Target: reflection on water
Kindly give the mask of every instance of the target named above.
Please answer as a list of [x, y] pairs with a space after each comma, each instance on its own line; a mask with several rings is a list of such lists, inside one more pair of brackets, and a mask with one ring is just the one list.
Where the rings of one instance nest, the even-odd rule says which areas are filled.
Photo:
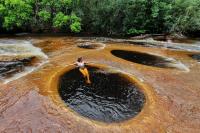
[[41, 52], [40, 48], [34, 47], [31, 43], [30, 41], [17, 40], [9, 39], [1, 39], [0, 42], [0, 81], [6, 83], [22, 76], [23, 75], [32, 71], [43, 64], [46, 60], [48, 58], [45, 54]]
[[140, 92], [134, 84], [126, 78], [118, 73], [106, 73], [106, 71], [100, 71], [96, 68], [88, 68], [91, 76], [92, 84], [86, 84], [84, 79], [78, 70], [79, 69], [74, 69], [64, 74], [60, 79], [59, 92], [61, 97], [65, 102], [68, 106], [83, 116], [91, 119], [106, 122], [117, 122], [129, 119], [133, 117], [138, 114], [141, 110], [143, 106], [145, 99], [144, 94]]

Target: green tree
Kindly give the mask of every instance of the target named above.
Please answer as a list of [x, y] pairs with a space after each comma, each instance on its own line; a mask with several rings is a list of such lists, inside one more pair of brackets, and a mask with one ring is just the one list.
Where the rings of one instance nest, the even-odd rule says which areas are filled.
[[71, 22], [70, 27], [71, 31], [75, 32], [76, 33], [80, 32], [81, 30], [81, 19], [78, 17], [77, 17], [75, 13], [72, 13], [70, 19]]
[[[80, 32], [81, 28], [81, 25], [77, 26], [78, 22], [81, 23], [80, 18], [79, 19], [76, 23], [72, 25], [75, 25], [73, 26], [70, 25], [73, 24], [69, 22], [73, 21], [70, 19], [74, 16], [71, 16], [72, 12], [73, 12], [72, 7], [72, 0], [50, 0], [52, 1], [46, 0], [41, 0], [41, 1], [37, 3], [38, 4], [34, 6], [37, 7], [38, 11], [36, 13], [40, 21], [40, 23], [39, 24], [36, 20], [36, 24], [35, 27], [41, 27], [39, 28], [44, 29], [48, 27], [50, 28], [48, 29], [53, 29], [55, 28], [65, 32], [70, 30], [70, 28], [72, 32]], [[75, 27], [78, 27], [79, 29], [80, 30], [75, 30]], [[74, 28], [72, 29], [71, 27], [72, 27]]]
[[196, 31], [200, 31], [200, 0], [176, 0], [173, 6], [173, 17], [175, 20], [173, 25], [171, 29], [174, 32], [184, 33]]
[[48, 22], [49, 21], [51, 17], [51, 13], [45, 10], [40, 10], [42, 11], [38, 12], [38, 15], [40, 19], [44, 22]]
[[28, 1], [20, 0], [5, 0], [1, 2], [1, 8], [0, 6], [1, 13], [3, 16], [3, 27], [9, 30], [9, 29], [13, 29], [15, 27], [22, 28], [28, 24], [30, 22], [32, 13], [33, 10]]
[[60, 28], [66, 25], [68, 22], [70, 18], [69, 16], [65, 15], [61, 12], [59, 12], [59, 14], [58, 12], [53, 20], [53, 26], [57, 28]]
[[50, 32], [54, 30], [64, 32], [73, 32], [77, 33], [81, 31], [98, 34], [111, 35], [135, 35], [148, 33], [152, 34], [159, 33], [169, 33], [176, 32], [186, 34], [200, 31], [200, 0], [100, 0], [33, 0], [0, 0], [0, 29], [7, 29], [8, 32], [16, 29], [14, 28], [18, 28], [26, 30], [39, 31], [48, 31]]

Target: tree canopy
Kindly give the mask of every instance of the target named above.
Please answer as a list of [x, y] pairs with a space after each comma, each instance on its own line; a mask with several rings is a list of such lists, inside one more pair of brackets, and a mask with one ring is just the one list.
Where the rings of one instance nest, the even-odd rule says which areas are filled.
[[185, 34], [200, 31], [200, 0], [0, 0], [0, 29], [4, 31], [12, 31], [18, 29], [22, 31], [43, 32], [50, 32], [54, 31], [65, 32], [73, 32], [77, 33], [82, 32], [86, 32], [95, 34], [116, 35], [135, 35], [147, 33], [153, 34], [158, 33], [171, 33], [176, 32]]

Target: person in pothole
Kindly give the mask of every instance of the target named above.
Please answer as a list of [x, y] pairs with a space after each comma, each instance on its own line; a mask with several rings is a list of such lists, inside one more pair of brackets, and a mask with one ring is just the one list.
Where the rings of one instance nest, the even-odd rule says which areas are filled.
[[77, 60], [76, 65], [79, 69], [79, 70], [82, 74], [84, 77], [85, 79], [86, 77], [86, 83], [91, 84], [91, 83], [88, 70], [85, 65], [85, 62], [84, 62], [82, 57], [79, 57]]

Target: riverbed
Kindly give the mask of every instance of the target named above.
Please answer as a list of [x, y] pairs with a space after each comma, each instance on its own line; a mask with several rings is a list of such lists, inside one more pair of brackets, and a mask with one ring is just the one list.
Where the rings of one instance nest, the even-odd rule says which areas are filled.
[[[150, 40], [115, 39], [111, 38], [91, 37], [49, 36], [42, 36], [21, 35], [23, 36], [3, 37], [0, 38], [0, 56], [2, 67], [2, 71], [0, 81], [0, 132], [11, 133], [17, 132], [32, 133], [42, 132], [47, 133], [103, 133], [172, 133], [200, 133], [200, 49], [200, 41], [196, 40], [187, 42], [167, 42], [149, 39]], [[136, 83], [140, 91], [144, 94], [145, 98], [142, 109], [137, 114], [122, 121], [100, 121], [97, 119], [91, 119], [83, 115], [66, 105], [65, 101], [63, 101], [58, 92], [58, 87], [59, 77], [69, 70], [73, 68], [78, 57], [82, 57], [89, 65], [101, 68], [106, 68], [106, 72], [113, 73], [121, 73], [129, 78]]]

